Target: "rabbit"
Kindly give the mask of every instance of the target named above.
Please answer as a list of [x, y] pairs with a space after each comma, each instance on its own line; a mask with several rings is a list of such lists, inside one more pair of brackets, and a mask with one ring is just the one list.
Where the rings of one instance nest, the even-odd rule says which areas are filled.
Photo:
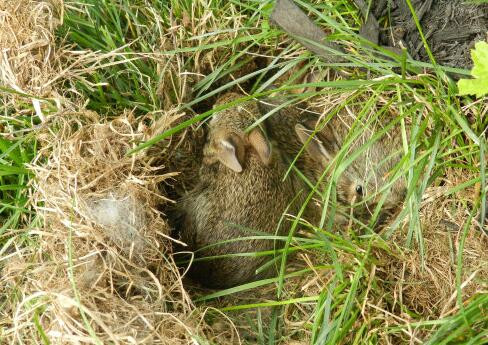
[[[203, 158], [197, 185], [180, 202], [182, 217], [180, 228], [181, 238], [198, 257], [216, 256], [235, 253], [257, 252], [281, 247], [281, 243], [271, 240], [257, 239], [241, 240], [218, 244], [220, 242], [255, 235], [252, 231], [258, 231], [271, 235], [282, 235], [286, 230], [286, 226], [279, 221], [296, 193], [291, 180], [282, 181], [286, 167], [277, 148], [273, 146], [258, 126], [246, 133], [245, 130], [259, 118], [259, 112], [256, 102], [250, 101], [228, 109], [215, 113], [209, 124], [209, 132], [203, 151]], [[273, 273], [270, 269], [256, 276], [256, 270], [270, 258], [264, 257], [235, 256], [201, 261], [193, 262], [189, 271], [190, 276], [200, 281], [202, 285], [212, 288], [227, 288], [265, 277]], [[229, 93], [220, 97], [216, 105], [227, 103], [243, 97], [235, 93]]]
[[[388, 193], [382, 203], [375, 225], [382, 225], [388, 217], [399, 209], [406, 195], [406, 181], [402, 176], [390, 184], [389, 179], [395, 166], [400, 162], [402, 156], [401, 151], [400, 133], [394, 131], [385, 135], [371, 145], [347, 166], [343, 172], [338, 176], [336, 183], [336, 194], [328, 200], [336, 199], [337, 208], [333, 217], [335, 226], [341, 228], [349, 225], [354, 218], [363, 227], [369, 223], [383, 194], [383, 188], [389, 189]], [[316, 130], [321, 122], [320, 109], [314, 108], [300, 111], [297, 107], [288, 106], [266, 119], [266, 123], [270, 136], [277, 142], [279, 147], [286, 155], [289, 162], [298, 156], [295, 164], [312, 183], [317, 182], [326, 169], [333, 171], [331, 164], [336, 163], [336, 157], [343, 147], [356, 118], [350, 114], [339, 113], [332, 117], [321, 130]], [[374, 135], [373, 130], [366, 128], [361, 128], [362, 132], [355, 140], [347, 150], [348, 155], [352, 154]], [[322, 206], [316, 202], [308, 205], [306, 215], [312, 223], [318, 224], [322, 216]], [[260, 104], [261, 112], [269, 112], [271, 108], [277, 106], [283, 99], [275, 98]], [[319, 190], [324, 190], [329, 177], [325, 176], [320, 185]]]
[[[359, 156], [346, 166], [336, 181], [336, 198], [339, 212], [335, 214], [334, 223], [339, 226], [349, 225], [352, 217], [364, 225], [370, 222], [378, 204], [381, 203], [381, 208], [376, 221], [376, 225], [382, 225], [388, 217], [398, 211], [406, 195], [407, 190], [405, 177], [401, 176], [393, 181], [391, 177], [402, 157], [400, 136], [394, 129], [392, 133], [386, 134], [366, 148]], [[329, 168], [334, 164], [340, 164], [336, 158], [344, 146], [354, 119], [351, 115], [338, 115], [331, 119], [315, 136], [310, 137], [319, 121], [310, 120], [305, 123], [296, 123], [295, 132], [307, 151], [304, 164], [306, 170], [318, 180], [327, 168]], [[374, 135], [373, 131], [367, 128], [361, 128], [361, 133], [346, 150], [348, 155], [352, 155]], [[327, 182], [323, 181], [322, 186]], [[329, 169], [330, 173], [334, 169]]]

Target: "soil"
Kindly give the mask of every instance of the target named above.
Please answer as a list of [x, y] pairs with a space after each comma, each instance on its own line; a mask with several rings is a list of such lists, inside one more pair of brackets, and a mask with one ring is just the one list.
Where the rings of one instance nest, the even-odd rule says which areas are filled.
[[[437, 63], [446, 66], [471, 69], [472, 65], [470, 51], [474, 46], [475, 42], [488, 39], [488, 4], [479, 4], [469, 3], [465, 0], [411, 0], [414, 8], [429, 46]], [[411, 12], [405, 0], [373, 0], [372, 14], [379, 19], [381, 28], [385, 28], [380, 31], [379, 43], [383, 45], [399, 47], [403, 45], [414, 59], [427, 62], [430, 60], [412, 16]], [[383, 24], [385, 18], [391, 24], [391, 28]]]

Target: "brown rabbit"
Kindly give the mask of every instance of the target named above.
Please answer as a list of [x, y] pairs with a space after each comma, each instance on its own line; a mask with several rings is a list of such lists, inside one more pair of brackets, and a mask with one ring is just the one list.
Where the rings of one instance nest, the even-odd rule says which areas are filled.
[[[388, 133], [368, 146], [367, 141], [371, 140], [374, 134], [372, 130], [364, 127], [360, 129], [362, 133], [347, 148], [345, 142], [355, 118], [349, 115], [337, 115], [330, 120], [316, 135], [310, 138], [317, 121], [309, 121], [308, 126], [300, 123], [295, 125], [295, 130], [301, 142], [306, 145], [307, 153], [304, 164], [312, 173], [316, 180], [323, 174], [325, 169], [329, 168], [328, 176], [334, 171], [333, 165], [339, 165], [365, 145], [365, 150], [349, 164], [343, 164], [342, 171], [336, 181], [336, 188], [337, 210], [334, 221], [337, 225], [345, 225], [352, 221], [351, 217], [365, 224], [369, 223], [371, 216], [375, 213], [377, 205], [381, 203], [381, 208], [376, 221], [377, 225], [383, 223], [389, 215], [398, 210], [406, 194], [406, 182], [403, 176], [393, 180], [394, 171], [402, 156], [401, 151], [400, 133]], [[342, 149], [347, 150], [341, 163], [336, 159]], [[326, 184], [327, 179], [324, 179], [322, 185]]]
[[[256, 102], [246, 102], [235, 107], [215, 113], [209, 125], [209, 131], [204, 150], [204, 156], [198, 185], [184, 197], [181, 203], [183, 218], [181, 224], [181, 237], [195, 253], [197, 258], [230, 254], [263, 251], [281, 247], [283, 243], [271, 240], [255, 239], [230, 241], [239, 238], [256, 235], [256, 231], [271, 235], [277, 234], [281, 235], [287, 230], [284, 224], [279, 224], [282, 216], [296, 193], [290, 180], [282, 181], [286, 168], [277, 149], [271, 145], [260, 128], [256, 127], [247, 133], [244, 131], [260, 117]], [[193, 262], [189, 274], [208, 287], [223, 288], [238, 285], [274, 273], [269, 269], [258, 276], [255, 271], [266, 262], [270, 260], [269, 256], [254, 257], [244, 256], [229, 257]], [[225, 95], [218, 100], [217, 105], [232, 101], [243, 96], [233, 93]], [[223, 244], [217, 244], [223, 241], [229, 241]]]
[[[401, 134], [393, 129], [393, 133], [388, 133], [372, 144], [347, 166], [341, 166], [342, 173], [336, 177], [336, 193], [328, 199], [332, 202], [334, 195], [337, 201], [337, 208], [334, 217], [334, 224], [342, 227], [356, 220], [364, 224], [369, 222], [379, 202], [381, 203], [381, 209], [376, 220], [377, 224], [384, 222], [388, 215], [399, 209], [406, 192], [406, 182], [404, 178], [400, 178], [390, 184], [390, 179], [393, 170], [401, 158]], [[315, 129], [323, 120], [319, 115], [321, 111], [301, 111], [293, 107], [287, 107], [266, 120], [270, 136], [278, 142], [278, 146], [286, 153], [290, 160], [295, 158], [305, 144], [305, 152], [299, 156], [296, 165], [311, 182], [316, 182], [323, 174], [324, 170], [328, 169], [328, 175], [323, 178], [320, 190], [324, 189], [334, 169], [332, 164], [342, 165], [336, 158], [341, 149], [347, 150], [342, 161], [346, 160], [374, 135], [373, 129], [364, 127], [362, 123], [361, 134], [352, 142], [348, 148], [344, 148], [351, 128], [356, 119], [352, 114], [340, 113], [334, 116], [316, 133], [311, 137]], [[314, 202], [308, 208], [307, 216], [315, 223], [319, 222], [322, 212], [321, 203]], [[274, 99], [265, 106], [259, 105], [262, 111], [269, 111], [272, 106], [278, 104], [278, 99]], [[295, 132], [295, 138], [290, 139], [290, 130]], [[387, 191], [384, 200], [380, 201]]]

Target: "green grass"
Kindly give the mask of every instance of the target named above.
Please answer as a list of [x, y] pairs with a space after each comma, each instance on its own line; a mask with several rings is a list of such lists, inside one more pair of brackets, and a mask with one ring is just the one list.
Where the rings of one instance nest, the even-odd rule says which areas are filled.
[[[316, 187], [308, 197], [317, 196], [323, 201], [324, 211], [320, 226], [306, 225], [298, 219], [293, 223], [288, 236], [276, 239], [286, 243], [284, 249], [277, 252], [276, 262], [280, 268], [280, 276], [197, 297], [196, 303], [214, 303], [215, 299], [273, 284], [277, 286], [276, 300], [222, 307], [231, 318], [242, 310], [273, 307], [271, 322], [260, 317], [249, 320], [258, 336], [258, 344], [286, 343], [291, 337], [280, 316], [286, 305], [314, 306], [306, 321], [297, 313], [294, 321], [305, 321], [302, 334], [299, 329], [296, 336], [307, 334], [313, 344], [377, 344], [383, 333], [406, 342], [406, 326], [390, 326], [380, 318], [364, 318], [361, 313], [366, 302], [381, 298], [391, 302], [394, 292], [385, 290], [372, 270], [378, 263], [372, 252], [377, 249], [391, 253], [393, 246], [389, 243], [405, 219], [409, 219], [407, 235], [399, 246], [418, 248], [424, 265], [426, 258], [423, 229], [418, 215], [424, 192], [429, 186], [438, 186], [448, 170], [454, 169], [473, 173], [462, 184], [452, 186], [448, 193], [452, 195], [479, 182], [485, 185], [484, 178], [479, 178], [480, 164], [484, 168], [485, 141], [482, 134], [488, 123], [481, 103], [476, 104], [468, 120], [462, 108], [470, 98], [458, 98], [455, 84], [444, 73], [452, 71], [466, 75], [470, 72], [422, 62], [384, 59], [372, 54], [373, 48], [360, 48], [361, 41], [356, 34], [360, 20], [356, 10], [347, 0], [331, 1], [297, 1], [322, 26], [334, 29], [333, 39], [349, 41], [354, 47], [346, 62], [332, 66], [336, 70], [347, 69], [353, 72], [349, 79], [314, 83], [305, 85], [321, 87], [321, 91], [296, 94], [294, 102], [320, 94], [348, 92], [354, 94], [332, 112], [351, 105], [361, 106], [363, 114], [370, 113], [380, 97], [389, 96], [389, 102], [375, 114], [379, 119], [394, 102], [398, 125], [411, 130], [402, 132], [404, 156], [395, 176], [405, 175], [408, 181], [406, 206], [391, 227], [381, 236], [371, 231], [371, 224], [355, 225], [366, 230], [363, 236], [351, 231], [345, 236], [332, 232], [326, 214], [337, 211], [334, 196], [336, 178], [330, 179], [323, 191]], [[86, 66], [87, 73], [84, 79], [77, 79], [72, 86], [88, 100], [88, 107], [106, 116], [115, 116], [125, 109], [135, 109], [137, 116], [174, 107], [194, 116], [172, 129], [139, 146], [139, 151], [210, 116], [216, 111], [236, 104], [227, 104], [215, 109], [209, 105], [216, 95], [238, 85], [244, 85], [252, 96], [263, 97], [272, 93], [265, 88], [300, 62], [324, 70], [325, 65], [309, 52], [290, 59], [299, 47], [266, 21], [272, 7], [272, 1], [209, 0], [205, 2], [141, 0], [83, 0], [67, 6], [63, 25], [57, 33], [57, 39], [73, 45], [74, 49], [97, 52], [106, 56], [97, 66]], [[28, 184], [32, 177], [26, 166], [37, 154], [35, 132], [18, 132], [32, 127], [33, 111], [20, 115], [6, 102], [1, 110], [0, 125], [14, 135], [0, 138], [0, 245], [5, 241], [4, 233], [28, 227], [34, 216], [28, 203]], [[456, 254], [457, 267], [458, 313], [439, 320], [426, 320], [404, 305], [397, 307], [413, 318], [408, 327], [425, 331], [425, 344], [483, 344], [488, 340], [487, 295], [478, 295], [463, 305], [461, 287], [464, 255], [462, 251]], [[329, 284], [312, 296], [289, 296], [286, 283], [296, 277], [314, 277], [314, 272], [331, 271], [335, 272]], [[314, 267], [285, 273], [292, 254], [307, 253], [323, 260]], [[350, 155], [344, 146], [333, 174], [337, 178], [360, 152]], [[270, 59], [247, 74], [230, 77], [252, 64], [255, 54], [267, 55]], [[296, 74], [277, 89], [284, 92], [303, 87], [295, 81]], [[417, 72], [428, 67], [434, 72], [414, 78], [404, 78], [409, 73]], [[189, 18], [195, 18], [195, 34], [190, 27], [174, 27]], [[297, 234], [298, 228], [307, 228], [314, 236], [308, 239]], [[192, 97], [184, 97], [186, 88], [185, 83], [192, 84]], [[483, 192], [473, 198], [473, 205], [486, 198]], [[350, 134], [352, 140], [360, 131], [358, 125]], [[363, 146], [364, 151], [373, 144], [374, 138]], [[213, 69], [206, 65], [206, 58], [212, 59]], [[463, 234], [470, 227], [467, 222]]]
[[[0, 126], [4, 126], [6, 133], [12, 133], [13, 139], [0, 137], [0, 237], [10, 229], [22, 228], [25, 224], [29, 222], [32, 216], [28, 202], [28, 185], [31, 175], [25, 164], [30, 163], [36, 153], [36, 143], [35, 136], [31, 133], [26, 133], [21, 130], [29, 126], [30, 116], [16, 117], [5, 116], [0, 116]], [[4, 108], [4, 114], [8, 114], [8, 109]]]

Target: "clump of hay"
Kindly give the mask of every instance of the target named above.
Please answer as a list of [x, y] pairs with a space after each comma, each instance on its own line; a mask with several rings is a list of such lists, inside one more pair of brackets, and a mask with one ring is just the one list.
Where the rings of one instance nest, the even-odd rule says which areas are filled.
[[[198, 179], [206, 134], [203, 126], [195, 126], [184, 130], [162, 142], [157, 143], [148, 149], [147, 163], [153, 167], [164, 166], [166, 171], [173, 171], [178, 172], [178, 177], [174, 180], [164, 182], [161, 186], [165, 194], [175, 200], [177, 200], [188, 191], [194, 187]], [[151, 114], [146, 115], [146, 120], [154, 124], [150, 127], [146, 128], [145, 133], [149, 138], [162, 133], [166, 129], [177, 126], [186, 120], [190, 120], [190, 114], [181, 114], [174, 108], [166, 112], [166, 114], [173, 114], [169, 119], [165, 116], [158, 119], [154, 119], [155, 115]]]
[[[411, 249], [402, 248], [393, 255], [378, 251], [374, 254], [379, 258], [377, 274], [385, 284], [384, 288], [391, 291], [394, 298], [385, 309], [392, 310], [397, 316], [391, 323], [403, 323], [413, 320], [402, 306], [424, 319], [434, 320], [452, 315], [458, 311], [457, 300], [458, 296], [456, 276], [459, 264], [458, 257], [462, 253], [461, 284], [462, 303], [467, 303], [478, 294], [485, 293], [488, 289], [488, 237], [480, 228], [475, 218], [465, 232], [465, 227], [468, 220], [473, 198], [477, 194], [471, 187], [451, 195], [446, 194], [450, 187], [460, 184], [473, 177], [460, 170], [451, 170], [446, 175], [447, 186], [429, 187], [423, 198], [420, 214], [425, 255], [422, 259], [419, 243], [415, 241]], [[408, 226], [401, 231], [398, 231], [393, 239], [394, 243], [404, 243], [407, 235]]]
[[[6, 303], [7, 312], [12, 315], [11, 324], [5, 335], [10, 339], [31, 337], [40, 341], [42, 334], [36, 331], [35, 323], [39, 324], [48, 338], [59, 343], [92, 343], [97, 341], [119, 343], [185, 344], [202, 335], [217, 338], [203, 321], [203, 314], [196, 311], [183, 287], [180, 274], [172, 259], [170, 229], [160, 208], [170, 201], [158, 190], [161, 183], [173, 177], [174, 173], [160, 174], [164, 167], [147, 165], [147, 154], [126, 155], [136, 141], [146, 139], [144, 132], [129, 112], [108, 122], [103, 122], [94, 112], [64, 114], [53, 119], [49, 130], [39, 136], [41, 148], [38, 158], [31, 167], [35, 174], [33, 201], [37, 214], [44, 220], [37, 231], [36, 245], [23, 248], [20, 244], [4, 264], [0, 289], [4, 292], [18, 292], [18, 303]], [[225, 333], [229, 336], [235, 336], [233, 329], [228, 327]]]
[[0, 6], [0, 55], [0, 84], [19, 92], [33, 94], [40, 97], [47, 96], [51, 91], [51, 82], [57, 69], [54, 65], [55, 50], [54, 37], [54, 31], [61, 23], [63, 9], [61, 1], [48, 1], [23, 0], [19, 1], [1, 1]]
[[[67, 88], [75, 80], [100, 67], [99, 62], [110, 57], [110, 53], [87, 52], [82, 55], [54, 43], [54, 33], [63, 18], [63, 0], [21, 0], [0, 2], [0, 86], [28, 95], [35, 111], [26, 104], [26, 96], [10, 92], [2, 93], [3, 103], [18, 113], [36, 115], [43, 123], [35, 128], [40, 150], [31, 168], [35, 175], [29, 207], [33, 207], [36, 227], [27, 231], [10, 231], [0, 234], [0, 240], [5, 244], [0, 250], [0, 331], [3, 341], [39, 344], [46, 338], [55, 343], [123, 343], [180, 344], [195, 343], [198, 338], [224, 344], [238, 342], [238, 336], [232, 324], [226, 318], [219, 330], [209, 328], [203, 319], [207, 312], [195, 308], [182, 285], [180, 273], [173, 261], [172, 250], [173, 241], [164, 211], [171, 203], [169, 193], [177, 183], [183, 191], [189, 187], [196, 170], [195, 152], [202, 147], [203, 131], [186, 131], [159, 144], [146, 152], [130, 156], [125, 154], [138, 143], [166, 130], [187, 118], [173, 110], [186, 96], [165, 103], [164, 110], [136, 120], [129, 112], [110, 121], [102, 120], [96, 113], [78, 110], [84, 101], [76, 90]], [[55, 99], [55, 108], [41, 98]], [[176, 184], [176, 170], [185, 173]], [[166, 83], [163, 89], [168, 90], [172, 85]], [[186, 86], [175, 92], [184, 93]], [[70, 92], [70, 100], [63, 96]]]

